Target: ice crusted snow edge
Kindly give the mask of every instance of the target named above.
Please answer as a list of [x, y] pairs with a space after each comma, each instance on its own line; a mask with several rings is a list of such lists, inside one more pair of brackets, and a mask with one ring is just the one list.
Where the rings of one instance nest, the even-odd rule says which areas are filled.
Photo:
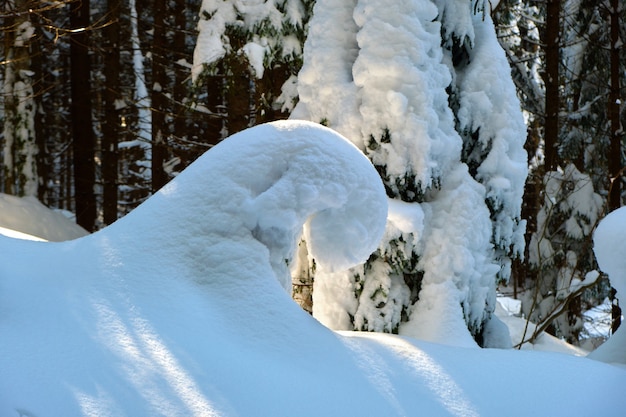
[[[228, 138], [201, 157], [148, 202], [147, 207], [156, 212], [166, 209], [171, 198], [187, 202], [185, 210], [203, 210], [184, 216], [190, 224], [187, 228], [189, 234], [195, 228], [209, 234], [209, 240], [222, 235], [238, 236], [250, 234], [268, 250], [271, 266], [278, 280], [287, 289], [291, 291], [289, 268], [304, 226], [309, 249], [321, 268], [327, 270], [345, 269], [365, 260], [376, 248], [384, 232], [387, 210], [387, 200], [382, 181], [369, 160], [348, 140], [333, 130], [312, 122], [291, 120], [268, 123], [253, 127]], [[202, 212], [210, 214], [210, 219], [202, 219]], [[208, 220], [212, 225], [195, 227]], [[230, 190], [225, 196], [223, 190]]]

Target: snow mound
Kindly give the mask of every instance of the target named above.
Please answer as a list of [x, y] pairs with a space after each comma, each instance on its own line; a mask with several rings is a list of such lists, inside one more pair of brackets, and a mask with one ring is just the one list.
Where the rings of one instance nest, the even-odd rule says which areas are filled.
[[623, 416], [626, 400], [622, 394], [626, 370], [583, 358], [530, 352], [452, 348], [390, 335], [331, 332], [297, 306], [279, 284], [285, 259], [287, 263], [301, 225], [307, 219], [311, 241], [319, 243], [317, 255], [336, 267], [376, 247], [386, 221], [386, 197], [375, 170], [353, 146], [330, 130], [308, 123], [284, 122], [256, 127], [232, 137], [212, 149], [139, 208], [112, 225], [92, 235], [66, 242], [52, 243], [0, 238], [0, 252], [7, 261], [0, 263], [0, 416], [129, 416], [370, 416], [478, 416], [583, 415]]
[[25, 197], [21, 198], [5, 194], [0, 193], [0, 234], [25, 239], [56, 241], [70, 240], [87, 235], [88, 232], [63, 215], [48, 208], [41, 203], [34, 197]]

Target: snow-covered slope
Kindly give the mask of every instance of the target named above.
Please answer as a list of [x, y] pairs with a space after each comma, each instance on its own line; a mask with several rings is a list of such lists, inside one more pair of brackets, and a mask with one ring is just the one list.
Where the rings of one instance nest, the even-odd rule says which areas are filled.
[[35, 197], [26, 197], [22, 198], [0, 193], [0, 234], [25, 239], [40, 239], [52, 241], [60, 241], [69, 240], [84, 236], [88, 234], [85, 230], [72, 221], [61, 214], [50, 209], [43, 205]]
[[304, 221], [317, 257], [330, 269], [359, 261], [375, 248], [386, 224], [386, 197], [375, 170], [353, 145], [324, 127], [302, 122], [282, 122], [253, 128], [234, 136], [212, 149], [151, 199], [123, 219], [93, 235], [60, 244], [0, 238], [0, 416], [355, 416], [519, 416], [624, 415], [626, 400], [622, 394], [626, 370], [584, 358], [549, 353], [455, 348], [390, 335], [331, 332], [299, 308], [283, 288], [288, 285], [285, 269]]

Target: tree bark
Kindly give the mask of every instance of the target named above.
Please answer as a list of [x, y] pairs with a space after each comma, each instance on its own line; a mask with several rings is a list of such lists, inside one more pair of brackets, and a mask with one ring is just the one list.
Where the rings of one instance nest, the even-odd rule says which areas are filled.
[[166, 141], [168, 133], [165, 124], [165, 114], [166, 100], [164, 95], [162, 89], [166, 87], [166, 77], [164, 64], [165, 58], [165, 34], [166, 0], [155, 0], [154, 5], [154, 29], [152, 55], [152, 74], [153, 80], [151, 91], [152, 115], [152, 160], [151, 164], [152, 174], [152, 193], [157, 191], [168, 182], [168, 176], [164, 169], [164, 164], [167, 157], [167, 148]]
[[608, 165], [610, 180], [610, 184], [608, 200], [609, 211], [615, 210], [621, 206], [621, 184], [622, 152], [621, 145], [623, 130], [620, 121], [620, 66], [619, 59], [620, 51], [619, 22], [619, 0], [611, 0], [610, 21], [611, 30], [610, 35], [611, 39], [610, 58], [610, 88], [608, 108], [609, 112], [610, 126], [611, 135], [610, 140], [610, 152], [608, 156]]
[[70, 24], [73, 31], [71, 35], [70, 57], [71, 61], [71, 107], [73, 146], [74, 188], [76, 219], [77, 223], [88, 231], [94, 231], [96, 218], [96, 202], [94, 189], [95, 181], [95, 137], [92, 127], [92, 112], [90, 74], [89, 47], [90, 4], [88, 0], [74, 0], [70, 5]]
[[175, 68], [174, 105], [174, 136], [177, 138], [182, 138], [186, 136], [186, 110], [184, 102], [186, 91], [185, 81], [189, 75], [189, 70], [175, 63], [182, 59], [186, 59], [186, 41], [186, 27], [185, 0], [176, 0], [174, 8], [175, 19], [174, 23], [175, 25], [173, 39]]
[[120, 122], [116, 102], [120, 97], [120, 73], [121, 69], [120, 60], [120, 30], [121, 0], [108, 0], [107, 7], [109, 24], [105, 30], [105, 53], [103, 70], [106, 82], [104, 94], [105, 118], [102, 129], [102, 140], [101, 144], [102, 164], [103, 199], [103, 220], [105, 224], [111, 224], [117, 220], [118, 212], [118, 146], [120, 131]]
[[3, 158], [4, 192], [21, 196], [37, 196], [39, 181], [37, 170], [37, 163], [38, 145], [35, 135], [35, 126], [36, 104], [34, 99], [30, 48], [34, 30], [28, 11], [29, 4], [23, 0], [19, 0], [8, 3], [4, 23], [5, 70], [2, 91], [4, 98], [4, 109], [3, 131], [4, 135]]
[[544, 78], [545, 88], [545, 123], [544, 127], [545, 159], [545, 171], [547, 172], [555, 170], [558, 164], [557, 148], [559, 132], [559, 120], [558, 120], [560, 104], [559, 83], [560, 41], [560, 20], [561, 0], [547, 0], [547, 10], [545, 34], [545, 74]]

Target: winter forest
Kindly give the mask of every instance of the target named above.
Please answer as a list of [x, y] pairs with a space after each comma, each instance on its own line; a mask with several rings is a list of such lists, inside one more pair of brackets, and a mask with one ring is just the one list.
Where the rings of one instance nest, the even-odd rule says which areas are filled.
[[[617, 394], [626, 381], [626, 331], [619, 332], [626, 289], [623, 241], [626, 237], [624, 119], [626, 8], [623, 0], [67, 0], [53, 1], [9, 0], [0, 5], [0, 124], [0, 229], [65, 243], [44, 244], [0, 237], [0, 358], [0, 412], [39, 417], [46, 409], [63, 410], [63, 415], [286, 415], [300, 404], [289, 372], [297, 369], [299, 385], [313, 392], [303, 415], [416, 415], [489, 416], [624, 414], [626, 402]], [[529, 371], [549, 373], [516, 411], [509, 408], [517, 397], [501, 393], [494, 403], [488, 395], [508, 366], [509, 378], [533, 385]], [[569, 380], [567, 405], [529, 398]], [[522, 356], [513, 366], [505, 351], [551, 350], [568, 356]], [[242, 383], [236, 376], [265, 373], [287, 399], [256, 379]], [[570, 362], [573, 354], [619, 365]], [[460, 355], [466, 355], [487, 372], [483, 380]], [[574, 399], [581, 390], [588, 401], [581, 405]], [[29, 298], [43, 307], [17, 302]]]

